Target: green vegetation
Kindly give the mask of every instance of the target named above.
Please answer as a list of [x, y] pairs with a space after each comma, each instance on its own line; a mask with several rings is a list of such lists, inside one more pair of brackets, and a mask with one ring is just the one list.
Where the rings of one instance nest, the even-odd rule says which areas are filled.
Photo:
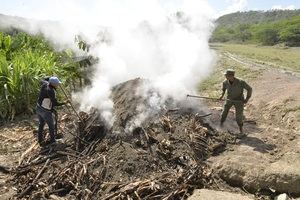
[[31, 36], [22, 32], [12, 36], [4, 33], [0, 31], [0, 119], [12, 119], [16, 114], [25, 113], [32, 113], [36, 102], [40, 86], [40, 81], [47, 76], [56, 75], [60, 76], [66, 83], [74, 83], [80, 76], [81, 70], [80, 72], [79, 64], [74, 62], [72, 58], [73, 56], [72, 51], [55, 52], [51, 45], [40, 36]]
[[232, 44], [226, 43], [224, 44], [219, 44], [217, 48], [222, 50], [225, 51], [252, 59], [256, 62], [262, 62], [259, 64], [267, 64], [273, 67], [285, 69], [297, 72], [300, 72], [300, 49], [298, 48], [290, 48], [274, 47], [264, 46], [250, 45]]
[[[300, 72], [300, 48], [289, 48], [275, 47], [252, 45], [233, 44], [227, 43], [219, 43], [217, 44], [211, 44], [210, 47], [216, 51], [219, 55], [219, 59], [213, 71], [208, 78], [201, 82], [198, 89], [201, 94], [205, 94], [211, 97], [218, 97], [221, 93], [221, 84], [224, 79], [223, 72], [228, 68], [233, 68], [236, 72], [237, 76], [247, 81], [255, 79], [259, 77], [265, 69], [255, 68], [251, 68], [251, 66], [246, 66], [227, 57], [222, 55], [226, 52], [236, 55], [243, 60], [243, 58], [262, 65], [266, 65], [271, 68], [278, 68], [288, 70], [294, 72]], [[299, 111], [298, 107], [292, 109]], [[294, 99], [289, 99], [286, 101], [291, 101]]]
[[287, 11], [259, 12], [252, 11], [244, 13], [237, 13], [224, 16], [218, 19], [217, 22], [218, 26], [213, 33], [211, 40], [211, 42], [222, 42], [255, 43], [259, 43], [263, 45], [274, 45], [279, 43], [283, 43], [288, 46], [300, 46], [300, 9], [295, 11]]
[[[200, 83], [198, 88], [199, 92], [200, 93], [208, 96], [217, 98], [221, 95], [221, 91], [222, 83], [225, 79], [223, 72], [224, 73], [226, 69], [231, 68], [235, 70], [237, 75], [237, 77], [239, 77], [244, 80], [248, 81], [256, 78], [261, 74], [261, 70], [254, 69], [250, 69], [247, 67], [243, 65], [224, 57], [224, 58], [219, 59], [219, 60], [213, 71], [209, 76], [209, 77], [204, 80]], [[218, 51], [223, 51], [219, 49]]]
[[279, 21], [291, 18], [300, 15], [300, 10], [273, 10], [269, 11], [265, 11], [267, 12], [261, 11], [256, 11], [238, 12], [229, 14], [219, 17], [216, 21], [217, 25], [220, 27], [234, 27], [238, 25], [245, 24], [253, 24], [270, 23]]

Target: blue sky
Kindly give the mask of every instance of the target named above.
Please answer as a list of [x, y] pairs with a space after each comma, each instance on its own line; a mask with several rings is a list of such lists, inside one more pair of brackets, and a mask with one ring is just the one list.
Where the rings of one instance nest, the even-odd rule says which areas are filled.
[[[215, 12], [217, 17], [218, 16], [229, 13], [238, 11], [255, 10], [269, 10], [273, 8], [282, 9], [300, 9], [300, 0], [207, 0]], [[38, 8], [38, 4], [49, 3], [55, 2], [59, 4], [60, 0], [1, 0], [0, 13], [5, 14], [28, 17], [33, 15]], [[74, 2], [81, 5], [86, 8], [92, 6], [98, 0], [63, 0], [65, 1]], [[167, 5], [180, 5], [181, 0], [157, 0], [161, 3]], [[119, 1], [123, 3], [125, 1], [119, 0], [113, 0], [115, 1]], [[112, 1], [108, 0], [106, 1]]]

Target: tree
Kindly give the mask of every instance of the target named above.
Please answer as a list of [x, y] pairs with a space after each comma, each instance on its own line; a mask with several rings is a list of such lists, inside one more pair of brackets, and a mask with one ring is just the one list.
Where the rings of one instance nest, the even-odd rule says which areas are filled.
[[277, 30], [271, 27], [266, 27], [268, 28], [263, 28], [258, 31], [256, 35], [256, 37], [260, 43], [262, 43], [264, 45], [275, 45], [279, 40], [279, 34]]
[[236, 39], [239, 41], [244, 42], [251, 39], [252, 33], [251, 35], [250, 26], [249, 24], [241, 24], [237, 26], [236, 31]]
[[214, 42], [227, 42], [233, 40], [235, 33], [235, 31], [233, 29], [229, 28], [219, 28], [221, 29], [216, 29], [213, 34], [211, 41]]
[[282, 30], [280, 34], [280, 39], [281, 41], [286, 43], [287, 46], [300, 46], [300, 24], [296, 24], [296, 25], [288, 27], [288, 28]]

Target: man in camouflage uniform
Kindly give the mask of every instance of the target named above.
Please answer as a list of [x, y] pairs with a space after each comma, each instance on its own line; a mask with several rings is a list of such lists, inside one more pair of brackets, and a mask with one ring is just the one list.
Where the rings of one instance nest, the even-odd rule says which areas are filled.
[[[229, 111], [232, 106], [236, 107], [235, 108], [236, 114], [236, 121], [238, 125], [240, 130], [240, 134], [243, 135], [243, 116], [244, 104], [246, 104], [250, 98], [252, 94], [252, 88], [244, 81], [240, 79], [235, 77], [235, 71], [231, 69], [228, 69], [224, 74], [226, 78], [227, 79], [223, 82], [222, 91], [223, 91], [220, 100], [222, 100], [226, 91], [227, 91], [227, 98], [224, 105], [221, 117], [221, 126], [222, 126], [226, 119]], [[246, 100], [244, 97], [244, 88], [247, 92]]]

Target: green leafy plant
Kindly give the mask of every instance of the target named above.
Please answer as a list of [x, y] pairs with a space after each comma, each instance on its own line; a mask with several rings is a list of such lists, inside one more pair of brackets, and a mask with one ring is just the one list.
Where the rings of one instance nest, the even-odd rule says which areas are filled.
[[33, 113], [40, 87], [40, 82], [45, 76], [58, 75], [63, 79], [76, 81], [74, 78], [74, 73], [78, 73], [76, 64], [69, 55], [62, 52], [56, 52], [47, 41], [46, 41], [40, 36], [31, 36], [22, 32], [13, 36], [0, 32], [0, 108], [0, 117], [3, 119], [13, 119], [16, 114], [25, 113]]

